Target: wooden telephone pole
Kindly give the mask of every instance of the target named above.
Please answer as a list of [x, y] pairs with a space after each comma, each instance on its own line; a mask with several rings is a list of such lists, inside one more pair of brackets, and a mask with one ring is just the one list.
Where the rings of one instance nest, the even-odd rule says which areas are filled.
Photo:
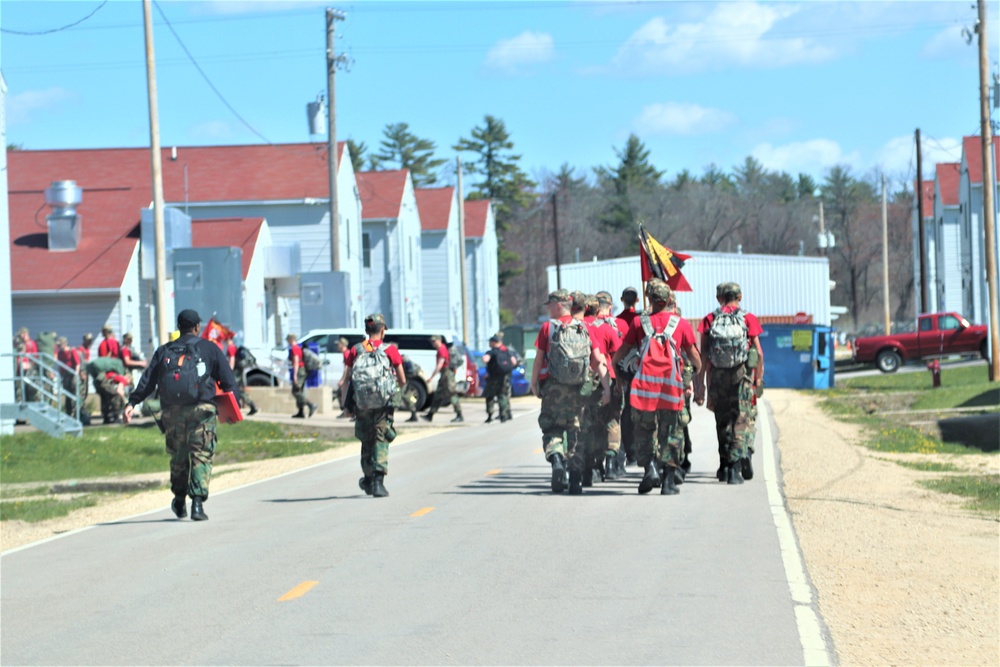
[[994, 189], [996, 185], [993, 170], [993, 142], [989, 103], [989, 70], [986, 2], [978, 0], [978, 15], [979, 21], [976, 29], [979, 39], [979, 66], [983, 193], [984, 254], [989, 302], [990, 364], [989, 378], [991, 382], [1000, 381], [1000, 338], [998, 308], [997, 260], [996, 253]]

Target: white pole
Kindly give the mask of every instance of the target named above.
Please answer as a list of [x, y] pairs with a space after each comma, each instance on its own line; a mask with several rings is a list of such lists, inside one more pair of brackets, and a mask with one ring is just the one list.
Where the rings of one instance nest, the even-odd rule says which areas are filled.
[[[891, 330], [889, 274], [888, 263], [888, 243], [887, 220], [887, 201], [885, 177], [883, 174], [882, 179], [882, 248], [883, 278], [884, 319], [885, 335], [890, 335]], [[918, 192], [918, 198], [923, 193]]]
[[463, 341], [466, 345], [470, 345], [469, 336], [468, 313], [468, 300], [466, 276], [466, 236], [462, 165], [460, 157], [456, 158], [457, 166], [457, 195], [460, 233], [460, 248], [459, 252], [460, 266], [462, 313]]
[[159, 137], [157, 92], [151, 10], [151, 0], [143, 0], [143, 7], [147, 77], [149, 105], [151, 158], [154, 218], [155, 272], [155, 301], [157, 328], [156, 332], [158, 339], [153, 341], [153, 348], [168, 341], [171, 317], [168, 317], [166, 293], [166, 270], [164, 220], [163, 214], [164, 202], [162, 179], [162, 160]]

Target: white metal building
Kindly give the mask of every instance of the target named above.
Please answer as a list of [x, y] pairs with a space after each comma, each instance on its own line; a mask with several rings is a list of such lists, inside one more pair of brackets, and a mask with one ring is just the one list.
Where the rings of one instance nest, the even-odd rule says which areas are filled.
[[[11, 299], [11, 261], [10, 246], [6, 243], [0, 243], [0, 354], [8, 354], [13, 352], [12, 304]], [[7, 174], [7, 153], [5, 149], [0, 159], [0, 239], [10, 239]], [[12, 404], [15, 398], [12, 363], [0, 363], [0, 404]], [[6, 101], [7, 85], [0, 71], [0, 139], [6, 148]], [[0, 420], [0, 435], [12, 434], [14, 424], [12, 420]]]
[[959, 195], [959, 163], [939, 163], [936, 167], [934, 205], [934, 221], [936, 242], [936, 270], [934, 286], [937, 297], [937, 311], [962, 311], [961, 214]]
[[415, 192], [421, 223], [421, 257], [423, 286], [424, 327], [459, 333], [463, 330], [462, 309], [460, 233], [456, 189], [452, 187], [437, 188], [417, 188]]
[[466, 233], [465, 254], [468, 303], [467, 310], [469, 337], [468, 343], [473, 349], [486, 350], [489, 338], [499, 330], [499, 293], [498, 246], [494, 210], [489, 200], [470, 200], [465, 202], [465, 221]]
[[[700, 318], [717, 308], [716, 287], [719, 283], [732, 281], [740, 284], [743, 294], [742, 306], [759, 317], [778, 318], [792, 318], [800, 312], [810, 316], [812, 324], [829, 326], [834, 318], [830, 300], [833, 284], [830, 279], [828, 259], [824, 257], [785, 256], [719, 253], [683, 250], [692, 257], [681, 271], [694, 291], [677, 293], [677, 301], [684, 317], [688, 319]], [[614, 312], [621, 311], [620, 296], [626, 287], [634, 287], [642, 293], [641, 270], [638, 256], [607, 260], [567, 264], [560, 267], [562, 288], [593, 294], [602, 290], [609, 291], [616, 300]], [[548, 266], [548, 290], [556, 290], [556, 266]], [[540, 304], [546, 295], [538, 295]]]

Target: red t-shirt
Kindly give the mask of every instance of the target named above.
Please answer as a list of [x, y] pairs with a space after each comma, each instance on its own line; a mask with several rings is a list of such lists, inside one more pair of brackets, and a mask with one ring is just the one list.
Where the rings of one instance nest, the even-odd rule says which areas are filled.
[[[764, 332], [756, 317], [751, 313], [744, 311], [744, 319], [747, 326], [747, 330], [748, 338], [751, 339], [759, 336]], [[698, 332], [705, 338], [714, 320], [714, 311], [704, 317], [699, 325]], [[739, 306], [727, 306], [722, 308], [723, 312], [735, 312]]]
[[[672, 336], [679, 351], [695, 344], [694, 331], [686, 320], [668, 311], [662, 311], [649, 316], [650, 322], [653, 328], [658, 331], [663, 330], [667, 325], [671, 316], [675, 316], [680, 320]], [[640, 323], [638, 316], [634, 321], [635, 326], [631, 329], [622, 342], [623, 345], [631, 345], [637, 348], [645, 338], [645, 333]]]
[[79, 353], [81, 359], [86, 362], [90, 360], [90, 348], [82, 345], [74, 349]]
[[633, 320], [637, 314], [634, 308], [627, 308], [615, 317], [618, 322], [618, 328], [620, 333], [623, 338], [629, 332]]
[[114, 338], [106, 338], [99, 344], [98, 355], [100, 357], [120, 357], [120, 347], [118, 341]]
[[[539, 380], [548, 378], [547, 358], [547, 354], [549, 350], [550, 338], [550, 321], [545, 321], [541, 326], [537, 335], [535, 343], [536, 348], [541, 354], [540, 360], [542, 364], [540, 371]], [[591, 347], [601, 350], [601, 344], [595, 337], [594, 328], [584, 325], [587, 331], [591, 340]], [[558, 321], [565, 323], [571, 322], [574, 318], [570, 315], [566, 315], [558, 318]], [[536, 364], [540, 359], [536, 357]]]
[[71, 348], [60, 350], [57, 353], [57, 360], [75, 370], [79, 368], [81, 361], [80, 355], [78, 351]]
[[[393, 368], [403, 363], [402, 357], [395, 345], [391, 344], [386, 344], [384, 351], [390, 362]], [[345, 367], [352, 367], [357, 357], [356, 346], [350, 348], [344, 352], [344, 359]], [[383, 340], [369, 340], [373, 348], [378, 348], [382, 346], [384, 342]]]
[[610, 325], [604, 322], [600, 323], [596, 323], [594, 317], [588, 318], [585, 317], [585, 321], [592, 330], [592, 337], [598, 341], [598, 346], [601, 351], [606, 357], [608, 373], [611, 378], [616, 378], [614, 367], [610, 362], [614, 354], [621, 345], [622, 342], [617, 331]]
[[292, 368], [294, 368], [296, 359], [300, 367], [303, 363], [303, 354], [301, 346], [297, 343], [290, 346], [289, 350], [288, 359]]
[[442, 343], [437, 349], [436, 356], [436, 360], [435, 362], [437, 366], [443, 359], [444, 363], [441, 369], [448, 369], [450, 362], [450, 353], [446, 345]]
[[229, 342], [226, 348], [226, 352], [227, 358], [232, 359], [236, 358], [237, 352], [237, 347], [233, 343]]

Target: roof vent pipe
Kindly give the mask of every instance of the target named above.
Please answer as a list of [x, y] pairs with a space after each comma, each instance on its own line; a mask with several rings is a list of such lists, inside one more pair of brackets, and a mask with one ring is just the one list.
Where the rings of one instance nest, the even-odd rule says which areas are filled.
[[53, 181], [44, 193], [46, 204], [52, 207], [52, 212], [47, 216], [48, 238], [48, 247], [50, 251], [57, 252], [76, 251], [81, 238], [82, 220], [75, 207], [82, 202], [82, 191], [72, 179], [62, 181]]

